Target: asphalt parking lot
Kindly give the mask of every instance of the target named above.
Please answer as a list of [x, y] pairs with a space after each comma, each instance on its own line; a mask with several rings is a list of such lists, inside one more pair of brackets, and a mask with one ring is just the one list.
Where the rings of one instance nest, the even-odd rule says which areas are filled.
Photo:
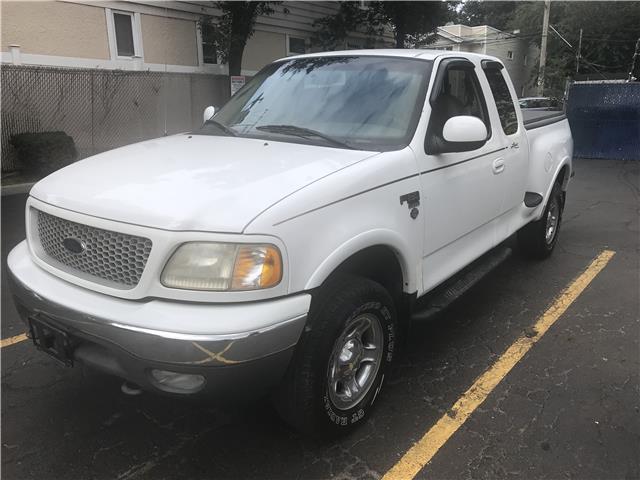
[[[550, 260], [538, 264], [514, 255], [447, 310], [430, 322], [416, 326], [377, 405], [376, 413], [357, 432], [336, 442], [324, 443], [300, 437], [281, 423], [267, 402], [230, 409], [213, 408], [202, 401], [182, 401], [145, 394], [133, 397], [121, 394], [120, 381], [78, 368], [65, 369], [24, 341], [2, 347], [2, 477], [6, 479], [131, 479], [322, 478], [351, 479], [379, 478], [389, 471], [503, 352], [529, 329], [563, 289], [605, 249], [617, 252], [606, 266], [451, 437], [416, 477], [425, 479], [498, 478], [640, 479], [640, 369], [639, 270], [640, 162], [576, 160], [576, 175], [570, 187], [558, 248]], [[7, 339], [25, 332], [8, 297], [4, 272], [7, 252], [24, 237], [23, 196], [2, 197], [2, 339]]]

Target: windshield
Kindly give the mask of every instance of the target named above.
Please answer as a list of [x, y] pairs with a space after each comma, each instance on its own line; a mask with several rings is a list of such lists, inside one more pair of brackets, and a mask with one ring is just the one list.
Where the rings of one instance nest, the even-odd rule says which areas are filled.
[[410, 142], [416, 127], [432, 65], [430, 61], [401, 58], [369, 56], [328, 56], [296, 59], [273, 64], [264, 68], [215, 115], [214, 122], [206, 123], [198, 134], [232, 135], [271, 139], [281, 141], [302, 141], [341, 148], [351, 148], [382, 151], [402, 148]]

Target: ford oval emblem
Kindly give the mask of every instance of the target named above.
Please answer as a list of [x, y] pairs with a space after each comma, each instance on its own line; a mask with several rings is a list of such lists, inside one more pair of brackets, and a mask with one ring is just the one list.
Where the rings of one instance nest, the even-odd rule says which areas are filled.
[[64, 239], [62, 243], [66, 250], [74, 254], [80, 254], [86, 250], [86, 244], [75, 238], [69, 237]]

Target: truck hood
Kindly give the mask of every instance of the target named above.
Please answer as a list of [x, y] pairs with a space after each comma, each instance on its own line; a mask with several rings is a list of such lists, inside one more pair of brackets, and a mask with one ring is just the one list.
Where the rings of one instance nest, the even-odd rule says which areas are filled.
[[259, 214], [288, 195], [323, 177], [375, 154], [370, 152], [244, 138], [183, 134], [139, 143], [96, 155], [59, 170], [37, 183], [30, 192], [32, 196], [44, 202], [63, 208], [98, 217], [146, 226], [172, 230], [196, 230], [239, 233]]

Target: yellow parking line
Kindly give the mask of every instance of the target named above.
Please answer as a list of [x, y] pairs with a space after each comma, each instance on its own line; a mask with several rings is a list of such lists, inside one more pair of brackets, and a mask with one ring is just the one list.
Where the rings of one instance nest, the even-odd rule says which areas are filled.
[[0, 348], [3, 348], [23, 341], [28, 339], [26, 332], [22, 334], [18, 335], [4, 339], [0, 340]]
[[578, 297], [610, 260], [616, 252], [605, 250], [598, 255], [581, 275], [577, 278], [561, 293], [547, 310], [536, 322], [532, 331], [516, 340], [489, 369], [476, 379], [474, 383], [456, 402], [451, 409], [432, 426], [420, 440], [411, 447], [399, 461], [384, 475], [383, 480], [413, 479], [421, 469], [427, 465], [438, 451], [459, 428], [500, 382]]

